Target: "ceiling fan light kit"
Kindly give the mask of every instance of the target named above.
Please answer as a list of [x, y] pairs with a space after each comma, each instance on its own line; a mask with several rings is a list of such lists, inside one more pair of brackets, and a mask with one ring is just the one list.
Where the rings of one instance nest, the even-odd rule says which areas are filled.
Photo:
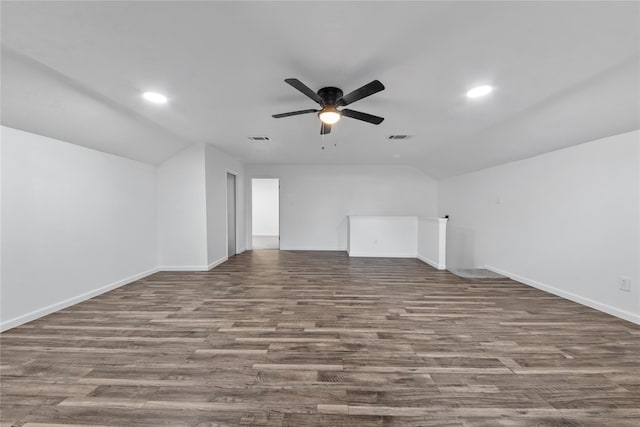
[[318, 116], [323, 123], [330, 125], [337, 123], [341, 119], [341, 115], [336, 108], [328, 107], [322, 110], [322, 111], [318, 113]]
[[301, 110], [273, 115], [274, 118], [280, 118], [316, 112], [321, 122], [321, 129], [320, 133], [323, 135], [331, 133], [331, 126], [339, 121], [342, 116], [364, 121], [372, 124], [379, 125], [385, 118], [349, 109], [338, 110], [338, 107], [345, 106], [379, 92], [385, 89], [384, 85], [379, 81], [375, 80], [344, 96], [341, 89], [334, 87], [325, 87], [320, 89], [317, 93], [312, 90], [303, 83], [297, 79], [289, 78], [284, 81], [320, 105], [321, 109], [313, 109]]

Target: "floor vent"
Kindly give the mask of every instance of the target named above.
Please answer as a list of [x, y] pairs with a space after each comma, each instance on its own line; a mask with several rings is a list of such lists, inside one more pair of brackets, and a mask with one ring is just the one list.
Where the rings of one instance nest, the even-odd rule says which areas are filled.
[[270, 137], [266, 136], [251, 136], [247, 138], [250, 139], [248, 140], [255, 142], [259, 142], [270, 141], [271, 139]]
[[392, 135], [388, 136], [388, 139], [391, 140], [405, 140], [410, 138], [414, 135], [402, 134], [398, 134], [396, 135]]

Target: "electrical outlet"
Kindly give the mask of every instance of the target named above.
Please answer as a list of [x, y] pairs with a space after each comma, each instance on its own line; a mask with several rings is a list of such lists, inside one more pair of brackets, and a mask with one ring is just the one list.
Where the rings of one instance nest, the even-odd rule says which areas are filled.
[[621, 276], [619, 278], [619, 289], [623, 291], [630, 292], [631, 290], [631, 277]]

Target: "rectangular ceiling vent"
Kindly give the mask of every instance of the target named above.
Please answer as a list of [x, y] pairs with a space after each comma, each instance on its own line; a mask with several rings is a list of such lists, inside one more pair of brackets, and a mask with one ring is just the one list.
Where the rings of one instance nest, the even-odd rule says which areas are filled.
[[271, 139], [270, 137], [266, 136], [251, 136], [247, 138], [251, 141], [258, 142], [270, 141]]
[[388, 136], [389, 141], [390, 140], [405, 140], [410, 138], [414, 135], [402, 134], [395, 134]]

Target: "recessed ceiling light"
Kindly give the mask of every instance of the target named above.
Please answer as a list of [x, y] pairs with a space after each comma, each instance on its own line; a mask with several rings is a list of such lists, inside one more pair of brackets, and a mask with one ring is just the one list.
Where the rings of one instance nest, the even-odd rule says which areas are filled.
[[162, 104], [167, 103], [168, 100], [167, 97], [159, 93], [153, 92], [144, 92], [142, 96], [147, 100], [151, 102], [156, 103]]
[[491, 86], [487, 85], [482, 85], [473, 88], [469, 90], [466, 94], [467, 97], [471, 98], [475, 98], [484, 96], [492, 92], [493, 88]]

